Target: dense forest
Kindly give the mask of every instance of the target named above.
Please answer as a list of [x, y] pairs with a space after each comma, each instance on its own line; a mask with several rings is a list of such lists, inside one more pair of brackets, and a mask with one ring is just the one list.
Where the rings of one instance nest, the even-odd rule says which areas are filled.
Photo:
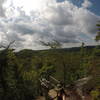
[[95, 100], [100, 100], [100, 46], [84, 46], [84, 44], [80, 47], [61, 49], [37, 50], [39, 51], [30, 50], [26, 49], [27, 50], [22, 50], [18, 52], [15, 52], [14, 49], [7, 48], [0, 50], [0, 100], [35, 100], [40, 94], [41, 96], [41, 85], [39, 79], [42, 77], [46, 77], [44, 78], [48, 79], [50, 75], [51, 75], [62, 82], [67, 85], [71, 84], [79, 79], [89, 76], [92, 76], [92, 79], [87, 82], [83, 87], [83, 89], [85, 92], [89, 92], [89, 93], [94, 99]]

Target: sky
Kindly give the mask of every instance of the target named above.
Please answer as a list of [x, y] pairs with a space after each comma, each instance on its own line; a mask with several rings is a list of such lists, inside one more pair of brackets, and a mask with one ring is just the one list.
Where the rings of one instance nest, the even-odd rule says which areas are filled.
[[5, 45], [10, 44], [8, 43], [14, 40], [15, 40], [15, 42], [14, 47], [18, 50], [25, 49], [29, 49], [38, 50], [47, 48], [43, 46], [42, 46], [40, 42], [40, 41], [49, 42], [53, 42], [51, 41], [56, 40], [58, 41], [62, 44], [64, 48], [67, 47], [80, 46], [83, 41], [86, 45], [94, 45], [98, 44], [94, 40], [97, 33], [97, 29], [96, 24], [100, 19], [100, 0], [0, 0], [0, 45]]

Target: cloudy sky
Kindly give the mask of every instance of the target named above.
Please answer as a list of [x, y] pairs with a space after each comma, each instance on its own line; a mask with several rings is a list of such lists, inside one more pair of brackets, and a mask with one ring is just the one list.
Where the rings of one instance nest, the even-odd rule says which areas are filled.
[[86, 45], [93, 45], [97, 43], [94, 40], [97, 31], [96, 26], [97, 21], [100, 20], [100, 9], [99, 4], [100, 6], [100, 0], [0, 0], [0, 44], [4, 44], [5, 45], [11, 41], [15, 40], [15, 47], [18, 49], [24, 49], [24, 48], [37, 50], [38, 49], [43, 49], [46, 47], [41, 46], [40, 41], [44, 41], [46, 42], [50, 41], [55, 40], [59, 41], [65, 47], [79, 46], [82, 42], [85, 42]]

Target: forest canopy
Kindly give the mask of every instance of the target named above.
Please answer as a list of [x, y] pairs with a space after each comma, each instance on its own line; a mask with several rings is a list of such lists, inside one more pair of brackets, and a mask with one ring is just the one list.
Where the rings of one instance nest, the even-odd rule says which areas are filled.
[[[0, 99], [3, 100], [29, 100], [33, 100], [34, 97], [34, 99], [41, 94], [41, 85], [39, 79], [42, 77], [48, 79], [51, 75], [62, 82], [66, 85], [67, 85], [71, 84], [79, 79], [89, 76], [91, 76], [94, 78], [93, 79], [85, 85], [84, 86], [84, 91], [89, 91], [87, 90], [92, 89], [91, 92], [94, 96], [95, 90], [97, 93], [97, 91], [100, 87], [100, 77], [99, 79], [100, 73], [100, 47], [98, 46], [87, 46], [87, 47], [82, 44], [82, 46], [80, 47], [65, 49], [58, 49], [42, 50], [38, 51], [30, 50], [22, 50], [18, 52], [14, 52], [13, 49], [7, 48], [0, 51]], [[91, 86], [90, 83], [91, 81], [92, 81]], [[97, 95], [96, 99], [98, 97]]]

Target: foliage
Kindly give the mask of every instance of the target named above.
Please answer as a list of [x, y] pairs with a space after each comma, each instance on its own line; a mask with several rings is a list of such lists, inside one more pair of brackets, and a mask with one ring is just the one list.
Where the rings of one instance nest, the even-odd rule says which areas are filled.
[[98, 89], [94, 89], [96, 90], [92, 90], [91, 93], [91, 94], [93, 98], [93, 100], [99, 100], [100, 98], [100, 90]]
[[[39, 80], [42, 77], [49, 79], [50, 74], [51, 75], [53, 76], [58, 80], [65, 82], [65, 84], [70, 84], [75, 81], [86, 76], [91, 75], [93, 76], [93, 79], [83, 87], [87, 89], [90, 87], [94, 88], [99, 86], [100, 84], [100, 80], [98, 76], [100, 75], [99, 72], [100, 74], [100, 54], [99, 56], [100, 51], [99, 47], [89, 49], [82, 44], [81, 48], [73, 48], [69, 50], [65, 49], [45, 50], [40, 51], [24, 50], [17, 52], [12, 51], [14, 50], [9, 49], [5, 51], [6, 50], [1, 50], [0, 53], [0, 100], [29, 100], [27, 99], [31, 100], [34, 99], [39, 95], [41, 94], [41, 88]], [[94, 94], [98, 95], [96, 93], [92, 92], [93, 96]], [[93, 83], [90, 85], [91, 81]]]
[[100, 20], [99, 23], [96, 25], [98, 28], [97, 36], [96, 36], [95, 40], [98, 41], [100, 40]]

